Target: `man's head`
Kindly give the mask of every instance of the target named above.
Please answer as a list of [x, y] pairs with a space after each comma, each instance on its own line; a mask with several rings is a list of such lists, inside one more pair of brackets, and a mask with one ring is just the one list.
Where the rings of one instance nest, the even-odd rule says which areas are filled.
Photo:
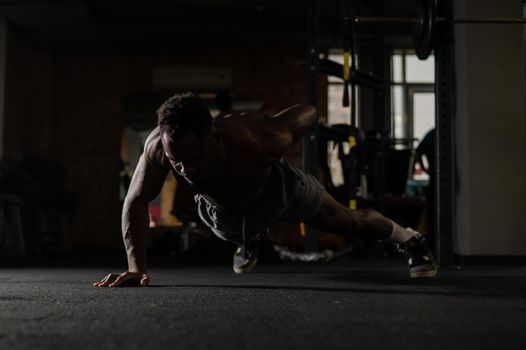
[[208, 109], [202, 100], [196, 94], [189, 93], [176, 94], [164, 102], [157, 111], [159, 128], [162, 135], [176, 142], [181, 139], [189, 132], [196, 134], [198, 136], [203, 136], [211, 130], [212, 124], [212, 118]]
[[164, 151], [168, 159], [176, 171], [189, 182], [197, 185], [202, 182], [206, 175], [215, 164], [213, 120], [208, 109], [202, 100], [196, 95], [192, 93], [184, 93], [175, 95], [165, 101], [158, 110], [158, 124]]

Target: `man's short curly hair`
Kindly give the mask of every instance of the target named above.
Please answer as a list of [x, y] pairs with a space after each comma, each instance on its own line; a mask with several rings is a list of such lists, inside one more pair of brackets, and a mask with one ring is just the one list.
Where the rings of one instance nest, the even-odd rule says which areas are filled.
[[200, 97], [193, 93], [187, 92], [188, 93], [177, 94], [171, 97], [163, 103], [157, 111], [158, 119], [158, 124], [161, 135], [165, 133], [171, 140], [175, 141], [181, 139], [189, 131], [196, 133], [198, 135], [202, 135], [211, 128], [212, 122], [212, 117], [209, 110]]

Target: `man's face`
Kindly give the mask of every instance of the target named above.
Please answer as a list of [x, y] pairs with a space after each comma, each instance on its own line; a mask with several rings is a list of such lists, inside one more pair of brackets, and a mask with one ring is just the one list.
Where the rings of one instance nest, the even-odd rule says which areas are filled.
[[207, 178], [207, 175], [211, 173], [216, 165], [216, 159], [211, 134], [212, 133], [208, 132], [201, 136], [197, 135], [192, 132], [187, 132], [183, 138], [175, 142], [164, 134], [161, 137], [164, 151], [174, 170], [188, 181], [191, 185], [198, 186], [202, 186]]

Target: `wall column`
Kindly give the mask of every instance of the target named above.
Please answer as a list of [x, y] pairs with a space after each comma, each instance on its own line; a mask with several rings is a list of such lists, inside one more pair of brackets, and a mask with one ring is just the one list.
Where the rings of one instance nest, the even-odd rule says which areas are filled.
[[[457, 116], [456, 149], [457, 167], [456, 252], [460, 255], [526, 255], [526, 237], [524, 228], [526, 213], [526, 139], [524, 53], [524, 26], [512, 24], [456, 24], [455, 29], [455, 40], [457, 92]], [[522, 0], [501, 0], [496, 7], [494, 0], [454, 0], [455, 17], [522, 17]]]

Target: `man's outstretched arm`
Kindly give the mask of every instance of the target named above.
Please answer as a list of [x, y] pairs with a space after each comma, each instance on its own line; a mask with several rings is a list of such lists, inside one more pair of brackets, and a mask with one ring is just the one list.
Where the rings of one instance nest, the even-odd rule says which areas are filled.
[[126, 196], [123, 207], [122, 216], [122, 233], [128, 261], [128, 271], [120, 274], [112, 274], [108, 275], [101, 281], [94, 283], [94, 286], [101, 287], [117, 287], [122, 283], [127, 281], [135, 284], [144, 286], [148, 284], [149, 280], [147, 273], [147, 238], [149, 227], [149, 219], [148, 208], [149, 202], [157, 196], [163, 186], [168, 170], [159, 163], [149, 160], [145, 149], [145, 153], [141, 156], [131, 181], [130, 187]]

